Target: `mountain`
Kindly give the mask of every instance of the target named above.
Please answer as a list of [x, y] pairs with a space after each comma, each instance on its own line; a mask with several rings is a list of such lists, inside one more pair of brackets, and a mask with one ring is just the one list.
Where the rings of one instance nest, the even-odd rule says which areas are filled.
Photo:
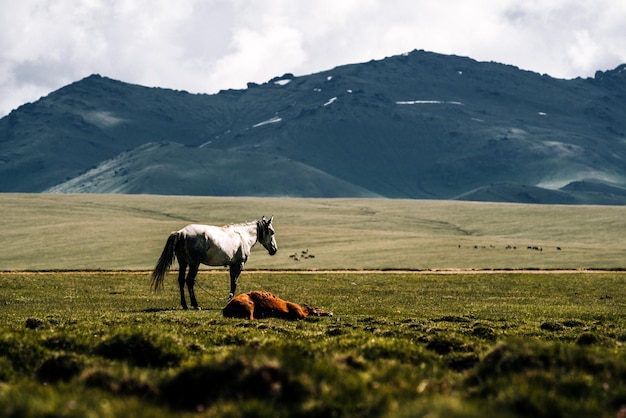
[[126, 193], [330, 197], [373, 197], [482, 200], [545, 203], [626, 204], [626, 64], [586, 79], [563, 80], [492, 62], [478, 62], [470, 58], [415, 51], [405, 54], [299, 77], [287, 74], [242, 90], [229, 90], [210, 95], [131, 85], [95, 74], [60, 89], [33, 103], [25, 104], [0, 120], [0, 192]]
[[226, 196], [239, 195], [255, 195], [313, 197], [381, 197], [307, 165], [279, 156], [252, 152], [223, 150], [185, 146], [177, 143], [161, 142], [144, 144], [103, 163], [81, 175], [46, 190], [53, 193], [116, 193], [139, 194], [196, 195]]

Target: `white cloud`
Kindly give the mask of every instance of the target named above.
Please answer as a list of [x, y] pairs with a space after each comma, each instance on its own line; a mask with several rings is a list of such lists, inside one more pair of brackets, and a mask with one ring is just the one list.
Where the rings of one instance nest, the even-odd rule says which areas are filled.
[[[261, 82], [266, 81], [281, 71], [287, 72], [289, 67], [293, 68], [301, 65], [305, 58], [305, 53], [302, 47], [302, 42], [300, 34], [295, 28], [287, 26], [269, 26], [255, 30], [243, 27], [235, 30], [231, 46], [231, 51], [217, 61], [210, 76], [211, 82], [215, 85], [235, 86], [240, 87], [247, 82]], [[281, 63], [285, 68], [281, 69]]]
[[445, 0], [439, 1], [417, 0], [320, 0], [305, 2], [286, 0], [187, 0], [180, 2], [169, 0], [0, 0], [0, 116], [25, 103], [90, 74], [97, 73], [131, 83], [211, 93], [228, 88], [244, 88], [247, 82], [262, 82], [287, 72], [301, 75], [328, 69], [338, 65], [378, 59], [416, 49], [467, 56], [480, 60], [500, 62], [562, 78], [593, 76], [594, 71], [612, 69], [626, 60], [626, 3], [612, 0], [550, 0]]

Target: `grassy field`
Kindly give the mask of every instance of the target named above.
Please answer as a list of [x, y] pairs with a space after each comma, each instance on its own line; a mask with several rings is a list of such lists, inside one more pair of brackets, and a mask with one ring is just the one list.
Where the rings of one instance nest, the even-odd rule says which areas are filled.
[[[0, 313], [0, 416], [15, 417], [219, 416], [298, 417], [334, 416], [433, 417], [626, 417], [626, 334], [625, 209], [620, 207], [573, 207], [378, 200], [244, 199], [143, 196], [74, 196], [1, 194]], [[203, 269], [198, 277], [200, 311], [181, 311], [174, 272], [166, 279], [164, 292], [149, 291], [149, 275], [169, 232], [191, 222], [222, 224], [254, 219], [274, 214], [279, 253], [272, 258], [261, 248], [255, 248], [239, 285], [239, 292], [264, 289], [286, 299], [331, 310], [336, 315], [293, 322], [271, 319], [252, 321], [222, 318], [221, 312], [228, 290], [228, 273], [222, 268]]]
[[222, 274], [204, 273], [198, 279], [204, 290], [199, 293], [201, 311], [181, 311], [173, 280], [159, 293], [149, 292], [147, 274], [130, 272], [94, 273], [0, 273], [0, 415], [9, 417], [70, 416], [82, 417], [149, 416], [391, 416], [480, 417], [484, 416], [581, 417], [615, 417], [626, 410], [626, 273], [499, 273], [445, 274], [393, 272], [308, 273], [248, 272], [240, 290], [266, 289], [287, 299], [332, 310], [335, 317], [310, 318], [297, 322], [272, 319], [253, 321], [222, 318], [225, 279]]
[[[221, 225], [252, 220], [274, 215], [279, 252], [272, 258], [259, 246], [255, 247], [246, 268], [251, 269], [393, 269], [397, 270], [464, 269], [626, 269], [626, 207], [525, 205], [458, 202], [372, 199], [305, 199], [176, 197], [160, 196], [1, 194], [0, 199], [0, 248], [0, 270], [145, 270], [153, 268], [169, 233], [193, 222]], [[316, 258], [289, 257], [307, 251]]]

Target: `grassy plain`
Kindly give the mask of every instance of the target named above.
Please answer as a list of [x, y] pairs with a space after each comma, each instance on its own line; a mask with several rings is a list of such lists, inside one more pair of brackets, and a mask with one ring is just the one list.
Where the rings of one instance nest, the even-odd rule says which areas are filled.
[[[626, 207], [534, 205], [376, 199], [320, 199], [230, 198], [117, 195], [73, 195], [1, 194], [0, 199], [0, 270], [145, 270], [153, 268], [169, 233], [193, 222], [221, 225], [252, 220], [274, 215], [279, 253], [270, 258], [260, 246], [254, 248], [246, 269], [389, 269], [402, 270], [455, 269], [617, 269], [626, 268]], [[290, 258], [306, 250], [316, 258]], [[527, 248], [536, 246], [540, 251]]]
[[[550, 417], [620, 417], [626, 416], [626, 336], [625, 207], [507, 205], [478, 203], [340, 199], [269, 199], [78, 195], [74, 196], [0, 194], [0, 245], [0, 417], [68, 416], [237, 416]], [[149, 291], [149, 274], [169, 232], [192, 222], [222, 224], [254, 219], [274, 214], [280, 252], [272, 258], [256, 247], [240, 280], [239, 292], [264, 288], [286, 299], [332, 310], [336, 316], [293, 322], [269, 319], [252, 322], [221, 317], [228, 288], [227, 272], [221, 268], [203, 269], [198, 280], [201, 311], [181, 311], [173, 273], [161, 293]], [[561, 271], [557, 270], [602, 269], [606, 271]]]

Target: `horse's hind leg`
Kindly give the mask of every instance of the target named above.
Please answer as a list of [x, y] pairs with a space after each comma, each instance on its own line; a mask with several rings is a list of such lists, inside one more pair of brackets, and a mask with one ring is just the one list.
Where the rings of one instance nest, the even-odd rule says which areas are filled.
[[190, 298], [191, 306], [196, 309], [198, 309], [198, 304], [195, 295], [194, 289], [195, 279], [197, 275], [199, 268], [199, 264], [194, 263], [190, 265], [190, 266], [186, 281], [189, 294]]
[[180, 291], [181, 305], [184, 310], [188, 309], [184, 294], [185, 280], [185, 273], [187, 265], [179, 259], [179, 271], [178, 280]]

